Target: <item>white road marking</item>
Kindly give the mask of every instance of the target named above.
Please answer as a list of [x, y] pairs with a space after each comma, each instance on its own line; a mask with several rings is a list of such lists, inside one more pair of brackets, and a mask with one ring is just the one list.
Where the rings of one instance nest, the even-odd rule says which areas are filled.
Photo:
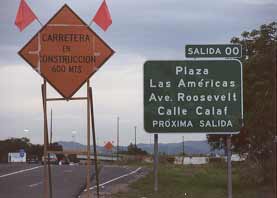
[[3, 175], [0, 175], [0, 178], [8, 177], [9, 176], [21, 173], [33, 170], [43, 167], [44, 166], [38, 166], [33, 168], [27, 169], [22, 170], [7, 174]]
[[[131, 175], [136, 173], [143, 168], [140, 167], [135, 170], [131, 172], [118, 177], [110, 180], [99, 185], [99, 187], [103, 187], [105, 185], [113, 182], [123, 178]], [[94, 187], [90, 187], [90, 190], [94, 189], [98, 186], [92, 186]], [[86, 189], [83, 191], [85, 192], [88, 190]]]
[[37, 186], [43, 183], [42, 181], [40, 182], [29, 185], [28, 186], [28, 187], [32, 188]]

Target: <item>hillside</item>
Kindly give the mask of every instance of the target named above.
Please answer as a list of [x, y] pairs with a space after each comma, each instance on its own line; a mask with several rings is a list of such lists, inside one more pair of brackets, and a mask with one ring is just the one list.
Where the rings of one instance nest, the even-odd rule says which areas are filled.
[[[210, 147], [207, 141], [185, 141], [184, 146], [185, 150], [184, 148], [186, 154], [209, 154], [210, 152]], [[164, 144], [166, 143], [160, 143], [159, 146], [159, 152], [167, 154], [174, 155], [182, 153], [183, 145], [182, 141], [181, 143], [170, 143]], [[59, 144], [63, 146], [64, 150], [85, 150], [86, 146], [82, 144], [76, 142], [72, 142], [60, 141]], [[153, 144], [138, 144], [137, 146], [142, 149], [148, 152], [149, 153], [153, 153]], [[102, 146], [97, 146], [97, 150], [101, 153], [106, 153], [106, 149]], [[127, 150], [127, 146], [120, 146], [120, 150]], [[116, 147], [114, 147], [114, 152], [116, 149]], [[91, 147], [91, 150], [93, 150], [93, 147]]]

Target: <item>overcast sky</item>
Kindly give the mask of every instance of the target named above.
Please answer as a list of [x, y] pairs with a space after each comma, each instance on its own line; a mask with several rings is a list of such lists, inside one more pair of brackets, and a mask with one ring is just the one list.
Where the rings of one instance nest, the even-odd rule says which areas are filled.
[[[153, 1], [145, 0], [134, 1], [126, 0], [106, 0], [112, 16], [113, 23], [107, 31], [103, 32], [95, 23], [91, 28], [110, 45], [117, 53], [91, 78], [91, 85], [93, 89], [94, 95], [96, 130], [98, 144], [102, 144], [106, 141], [116, 141], [116, 118], [120, 116], [120, 144], [126, 145], [134, 141], [134, 126], [137, 126], [137, 142], [150, 143], [150, 135], [143, 130], [143, 77], [142, 71], [143, 63], [149, 59], [184, 59], [184, 48], [186, 44], [219, 43], [228, 43], [233, 36], [239, 36], [242, 31], [256, 29], [261, 25], [277, 20], [277, 0], [157, 0]], [[42, 78], [23, 60], [16, 54], [21, 48], [41, 27], [38, 23], [34, 22], [21, 33], [14, 24], [15, 17], [20, 0], [1, 0], [0, 17], [0, 140], [12, 137], [29, 137], [33, 143], [43, 143], [43, 121], [41, 91]], [[62, 140], [67, 141], [72, 140], [72, 131], [77, 131], [76, 140], [85, 143], [86, 117], [86, 110], [84, 102], [71, 101], [73, 102], [56, 102], [48, 103], [48, 110], [53, 109], [53, 122], [54, 141]], [[27, 0], [27, 2], [44, 25], [65, 2], [84, 20], [89, 23], [103, 0]], [[162, 135], [159, 136], [160, 142], [180, 142], [183, 134]], [[203, 140], [206, 136], [202, 134], [185, 134], [185, 140]], [[59, 96], [56, 92], [48, 86], [49, 96]], [[76, 94], [80, 96], [85, 94], [84, 87]], [[30, 132], [23, 132], [27, 128]]]

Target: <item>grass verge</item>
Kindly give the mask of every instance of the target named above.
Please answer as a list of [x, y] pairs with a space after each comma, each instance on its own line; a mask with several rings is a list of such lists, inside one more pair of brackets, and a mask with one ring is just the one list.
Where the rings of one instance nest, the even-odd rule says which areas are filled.
[[[154, 194], [153, 187], [153, 174], [152, 172], [145, 177], [131, 184], [128, 192], [120, 193], [113, 195], [114, 198], [222, 198], [227, 197], [227, 174], [225, 165], [216, 165], [208, 164], [210, 165], [196, 166], [187, 166], [163, 165], [159, 165], [159, 191]], [[259, 186], [249, 185], [242, 184], [239, 175], [239, 166], [233, 166], [233, 198], [269, 198], [268, 193], [268, 188]]]

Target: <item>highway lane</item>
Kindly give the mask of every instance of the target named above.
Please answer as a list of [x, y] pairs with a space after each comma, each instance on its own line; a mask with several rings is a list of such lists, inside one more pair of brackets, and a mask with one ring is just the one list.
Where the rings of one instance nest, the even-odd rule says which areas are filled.
[[[39, 165], [17, 164], [0, 164], [0, 198], [43, 198], [43, 166]], [[82, 165], [76, 165], [72, 166], [66, 165], [61, 166], [53, 165], [51, 167], [52, 172], [53, 190], [53, 198], [59, 198], [63, 197], [70, 198], [76, 198], [80, 195], [86, 197], [84, 191], [86, 184], [86, 166]], [[100, 176], [101, 192], [109, 192], [113, 185], [119, 183], [126, 183], [136, 175], [140, 174], [142, 168], [112, 165], [102, 165], [101, 167]], [[92, 168], [92, 191], [96, 191], [95, 184], [94, 172]]]
[[[43, 198], [43, 167], [39, 167], [34, 169], [35, 165], [28, 165], [24, 164], [20, 165], [16, 164], [12, 165], [6, 165], [0, 164], [0, 198]], [[69, 165], [58, 166], [53, 164], [51, 167], [52, 172], [53, 190], [53, 198], [58, 198], [62, 197], [71, 198], [76, 198], [79, 194], [84, 188], [86, 181], [86, 166], [80, 165], [69, 166]], [[15, 173], [23, 169], [32, 169], [24, 172]], [[92, 169], [92, 175], [94, 172]]]
[[37, 164], [33, 164], [19, 163], [6, 163], [4, 164], [0, 164], [0, 176], [3, 175], [8, 174], [12, 172], [14, 172], [25, 169], [28, 169], [39, 166]]

